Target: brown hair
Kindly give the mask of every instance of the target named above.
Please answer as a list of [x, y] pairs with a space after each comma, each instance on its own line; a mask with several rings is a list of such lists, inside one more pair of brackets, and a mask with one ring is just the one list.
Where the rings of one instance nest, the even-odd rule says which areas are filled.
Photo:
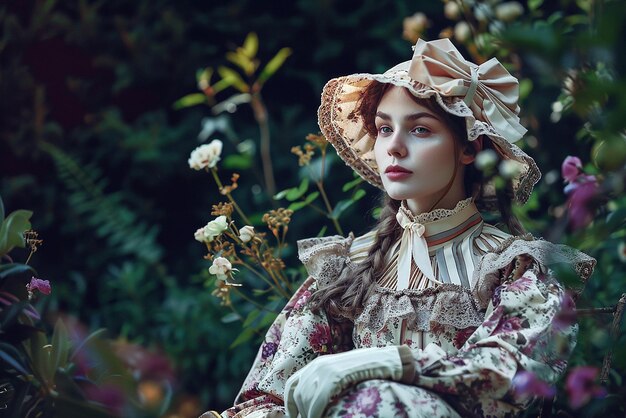
[[[340, 320], [346, 318], [352, 320], [362, 311], [363, 305], [374, 289], [375, 284], [384, 272], [386, 261], [385, 256], [400, 238], [402, 231], [396, 220], [396, 214], [400, 206], [400, 201], [392, 199], [385, 193], [379, 219], [375, 227], [377, 232], [374, 243], [369, 250], [367, 258], [361, 263], [357, 264], [353, 272], [341, 275], [336, 281], [314, 293], [310, 301], [312, 310], [317, 313], [321, 309], [334, 318]], [[371, 137], [377, 137], [377, 129], [374, 121], [378, 106], [384, 95], [393, 85], [389, 83], [381, 83], [373, 80], [365, 89], [359, 101], [356, 111], [364, 121], [364, 127]], [[435, 102], [435, 98], [421, 99], [416, 97], [406, 90], [407, 94], [417, 103], [426, 107], [442, 119], [451, 130], [459, 148], [464, 152], [475, 152], [468, 140], [465, 120], [450, 114]], [[464, 184], [466, 195], [479, 196], [483, 179], [481, 171], [472, 164], [465, 167]], [[502, 216], [513, 233], [522, 233], [523, 229], [517, 220], [511, 213], [511, 198], [505, 193], [498, 193], [498, 201]], [[483, 141], [488, 148], [491, 141]]]

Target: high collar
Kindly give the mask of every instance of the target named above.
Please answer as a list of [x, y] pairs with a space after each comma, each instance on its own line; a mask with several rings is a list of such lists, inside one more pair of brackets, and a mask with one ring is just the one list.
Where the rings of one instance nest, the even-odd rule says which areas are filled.
[[466, 232], [482, 222], [482, 218], [480, 213], [471, 198], [467, 198], [458, 202], [453, 209], [436, 209], [432, 211], [414, 215], [406, 205], [406, 201], [402, 201], [397, 217], [398, 221], [416, 223], [424, 226], [425, 230], [423, 235], [429, 248], [429, 252], [436, 249], [460, 236], [464, 236]]

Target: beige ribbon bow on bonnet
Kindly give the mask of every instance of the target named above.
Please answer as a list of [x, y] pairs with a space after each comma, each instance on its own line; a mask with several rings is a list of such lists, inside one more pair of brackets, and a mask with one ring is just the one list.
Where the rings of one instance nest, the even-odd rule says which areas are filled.
[[420, 39], [414, 47], [414, 54], [409, 67], [408, 73], [411, 78], [433, 89], [443, 96], [462, 96], [466, 105], [470, 107], [475, 117], [491, 125], [497, 133], [510, 142], [514, 142], [521, 138], [527, 131], [519, 122], [519, 107], [517, 103], [519, 94], [518, 81], [502, 65], [495, 57], [478, 66], [465, 60], [448, 38], [426, 42]]

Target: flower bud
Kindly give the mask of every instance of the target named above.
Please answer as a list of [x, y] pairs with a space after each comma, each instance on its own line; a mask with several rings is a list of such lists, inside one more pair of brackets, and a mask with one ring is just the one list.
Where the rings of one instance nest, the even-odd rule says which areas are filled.
[[240, 232], [239, 238], [240, 238], [242, 242], [247, 243], [254, 237], [255, 233], [253, 226], [247, 225], [243, 227], [242, 227], [239, 232]]

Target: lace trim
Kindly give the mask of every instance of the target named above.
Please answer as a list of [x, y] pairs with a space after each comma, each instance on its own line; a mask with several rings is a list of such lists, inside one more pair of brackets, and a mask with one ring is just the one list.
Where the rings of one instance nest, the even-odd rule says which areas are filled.
[[302, 239], [297, 242], [298, 250], [298, 257], [305, 267], [309, 275], [316, 279], [321, 286], [326, 286], [336, 279], [342, 272], [346, 266], [351, 266], [349, 255], [350, 247], [354, 239], [353, 232], [346, 238], [338, 235], [327, 237]]
[[355, 326], [365, 327], [375, 332], [381, 331], [394, 318], [401, 320], [406, 320], [407, 328], [414, 331], [430, 331], [441, 325], [462, 329], [473, 326], [478, 326], [483, 322], [484, 318], [470, 290], [454, 284], [444, 284], [436, 287], [432, 287], [421, 290], [405, 289], [400, 291], [376, 286], [373, 293], [367, 301], [362, 312], [355, 320]]
[[513, 263], [519, 255], [529, 255], [538, 265], [540, 270], [545, 271], [559, 264], [572, 265], [581, 280], [581, 286], [576, 290], [580, 292], [593, 272], [596, 264], [595, 259], [580, 251], [564, 245], [551, 243], [541, 239], [536, 239], [530, 234], [515, 236], [507, 239], [491, 252], [485, 254], [478, 263], [473, 275], [475, 284], [473, 291], [474, 296], [479, 305], [486, 308], [495, 288], [502, 283], [504, 269]]
[[469, 206], [472, 201], [472, 197], [459, 201], [453, 209], [439, 208], [429, 212], [425, 212], [415, 216], [406, 205], [406, 200], [401, 201], [401, 209], [411, 221], [421, 223], [423, 224], [432, 222], [447, 218], [461, 211]]
[[[330, 80], [323, 89], [321, 104], [318, 110], [318, 122], [323, 133], [327, 139], [335, 148], [339, 156], [366, 181], [379, 188], [383, 189], [373, 153], [373, 145], [376, 140], [368, 135], [360, 117], [356, 112], [356, 106], [362, 90], [373, 80], [408, 88], [417, 98], [435, 98], [436, 102], [448, 113], [465, 118], [468, 138], [471, 142], [482, 135], [488, 136], [501, 157], [519, 162], [521, 169], [519, 174], [512, 179], [513, 193], [511, 197], [522, 204], [528, 200], [534, 186], [541, 179], [541, 174], [534, 160], [518, 147], [499, 135], [489, 124], [477, 119], [471, 109], [458, 97], [442, 97], [435, 91], [410, 79], [406, 71], [397, 71], [392, 74], [356, 74]], [[495, 199], [495, 185], [493, 180], [483, 183], [483, 194], [476, 199], [477, 206], [482, 210], [492, 211], [497, 210], [497, 203]]]

